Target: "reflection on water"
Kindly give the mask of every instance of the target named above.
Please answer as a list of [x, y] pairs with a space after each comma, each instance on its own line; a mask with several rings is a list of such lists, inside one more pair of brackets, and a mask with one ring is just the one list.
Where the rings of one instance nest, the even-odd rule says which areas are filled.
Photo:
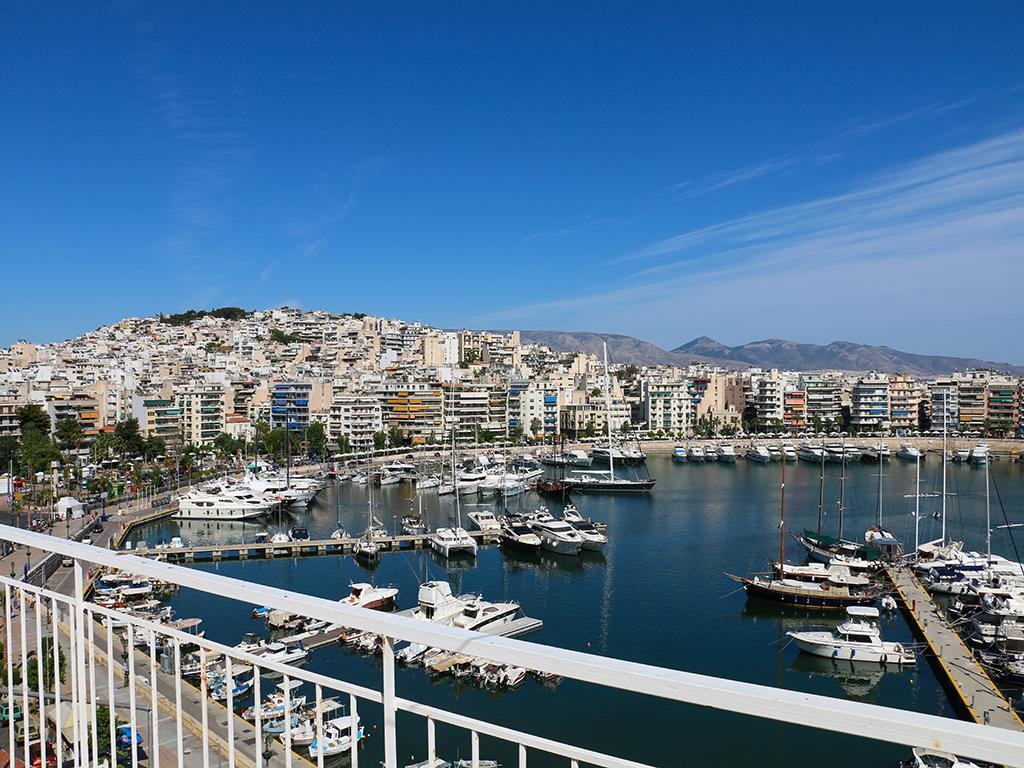
[[798, 653], [789, 667], [794, 672], [824, 677], [833, 680], [847, 697], [868, 703], [877, 703], [879, 685], [885, 676], [908, 677], [913, 675], [913, 668], [890, 665], [886, 667], [876, 663], [869, 663], [832, 660], [804, 653]]

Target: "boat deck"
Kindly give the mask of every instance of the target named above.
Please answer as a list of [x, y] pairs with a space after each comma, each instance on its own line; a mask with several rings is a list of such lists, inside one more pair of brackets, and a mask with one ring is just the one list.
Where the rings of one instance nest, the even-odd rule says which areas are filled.
[[[341, 539], [312, 540], [281, 543], [227, 543], [169, 548], [142, 547], [132, 550], [125, 550], [120, 553], [152, 557], [160, 557], [169, 562], [193, 562], [283, 557], [298, 557], [351, 554], [359, 537], [350, 537]], [[401, 534], [375, 538], [382, 546], [384, 551], [395, 551], [427, 548], [432, 532], [421, 534]], [[479, 544], [492, 544], [498, 541], [498, 532], [468, 531]]]
[[929, 658], [944, 684], [954, 697], [954, 703], [959, 702], [961, 711], [978, 723], [1018, 731], [1024, 731], [1024, 725], [996, 685], [980, 665], [910, 568], [887, 566], [886, 571], [901, 600], [901, 608], [915, 633], [926, 641], [930, 651]]

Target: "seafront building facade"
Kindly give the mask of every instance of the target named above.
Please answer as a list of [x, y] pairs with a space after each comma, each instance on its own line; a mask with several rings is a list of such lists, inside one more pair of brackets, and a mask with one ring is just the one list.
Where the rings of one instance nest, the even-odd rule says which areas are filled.
[[[0, 352], [0, 436], [19, 437], [19, 408], [36, 403], [50, 416], [52, 430], [61, 418], [74, 418], [83, 426], [83, 455], [98, 433], [133, 415], [145, 436], [162, 438], [171, 451], [185, 444], [209, 445], [223, 432], [245, 439], [262, 423], [269, 429], [305, 430], [312, 422], [324, 424], [332, 451], [342, 444], [359, 451], [386, 440], [412, 444], [446, 441], [454, 428], [459, 443], [519, 436], [550, 441], [560, 435], [600, 434], [606, 429], [605, 372], [600, 355], [525, 342], [517, 332], [448, 331], [389, 318], [277, 309], [249, 313], [232, 320], [214, 316], [130, 318], [64, 342], [42, 345], [20, 342]], [[710, 365], [656, 366], [611, 360], [612, 430], [685, 438], [696, 434], [837, 431], [908, 434], [921, 431], [1017, 436], [1024, 426], [1024, 380], [1002, 371], [968, 371], [937, 377], [865, 372], [728, 369]]]

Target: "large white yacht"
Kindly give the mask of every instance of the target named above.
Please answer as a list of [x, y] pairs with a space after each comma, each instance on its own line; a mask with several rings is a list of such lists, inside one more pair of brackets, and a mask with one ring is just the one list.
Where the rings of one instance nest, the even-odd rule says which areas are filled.
[[553, 517], [543, 508], [532, 516], [529, 524], [540, 537], [542, 548], [555, 554], [572, 555], [578, 555], [583, 547], [584, 539], [580, 532], [567, 522]]
[[463, 612], [453, 618], [452, 625], [463, 629], [474, 630], [479, 630], [485, 626], [491, 626], [509, 623], [514, 619], [519, 610], [519, 604], [515, 602], [504, 602], [494, 603], [484, 600], [481, 596], [463, 595], [458, 598], [463, 604]]
[[278, 501], [246, 488], [236, 488], [230, 491], [212, 491], [196, 490], [182, 496], [179, 501], [178, 510], [173, 517], [185, 519], [201, 519], [231, 521], [254, 519], [268, 515], [277, 509], [279, 505]]
[[446, 558], [461, 553], [465, 553], [475, 557], [477, 553], [478, 546], [476, 540], [465, 530], [460, 526], [452, 528], [445, 527], [438, 528], [430, 538], [430, 546], [439, 554]]

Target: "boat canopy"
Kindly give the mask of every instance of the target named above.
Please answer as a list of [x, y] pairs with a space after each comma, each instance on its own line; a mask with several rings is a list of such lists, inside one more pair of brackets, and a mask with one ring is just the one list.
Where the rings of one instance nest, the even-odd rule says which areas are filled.
[[852, 606], [847, 608], [847, 614], [852, 617], [878, 619], [880, 615], [878, 608], [867, 606]]

